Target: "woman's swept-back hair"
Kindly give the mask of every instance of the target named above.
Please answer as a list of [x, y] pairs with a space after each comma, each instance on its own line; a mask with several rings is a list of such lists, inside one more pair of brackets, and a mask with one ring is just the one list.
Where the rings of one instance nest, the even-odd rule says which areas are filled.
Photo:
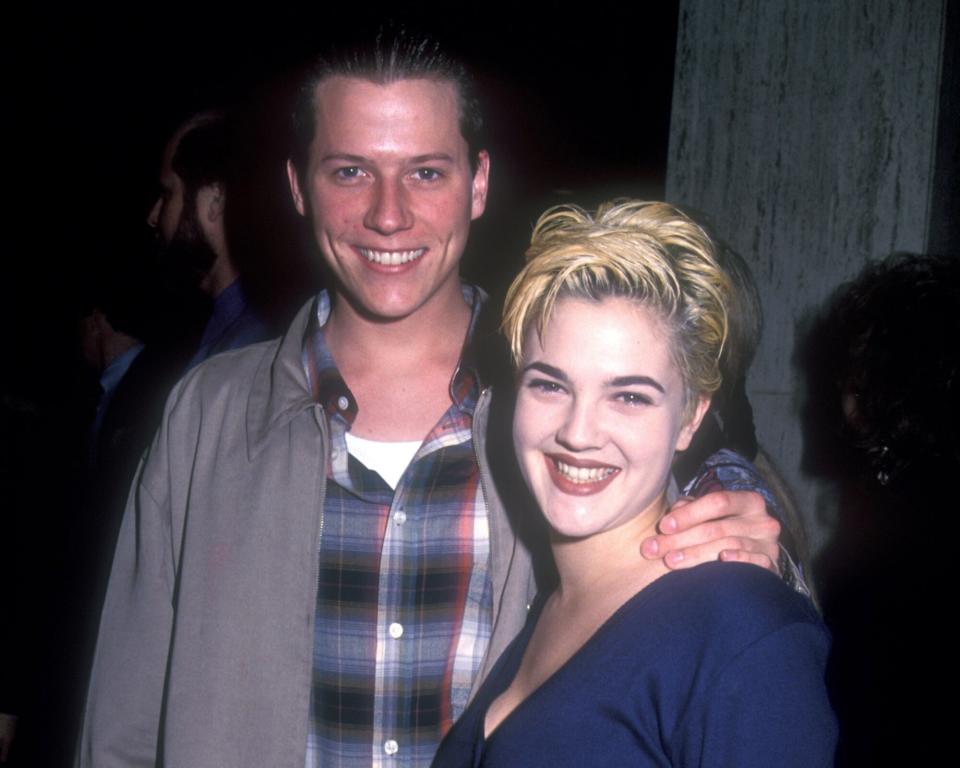
[[728, 331], [728, 312], [733, 288], [718, 262], [714, 243], [701, 227], [681, 211], [665, 203], [626, 200], [602, 204], [594, 215], [576, 206], [558, 206], [545, 212], [536, 223], [526, 257], [527, 263], [508, 290], [502, 324], [516, 365], [521, 363], [528, 332], [533, 327], [541, 338], [558, 298], [574, 298], [598, 301], [612, 297], [633, 299], [655, 313], [670, 336], [667, 340], [685, 386], [686, 408], [691, 409], [698, 395], [711, 395], [721, 384], [720, 359]]

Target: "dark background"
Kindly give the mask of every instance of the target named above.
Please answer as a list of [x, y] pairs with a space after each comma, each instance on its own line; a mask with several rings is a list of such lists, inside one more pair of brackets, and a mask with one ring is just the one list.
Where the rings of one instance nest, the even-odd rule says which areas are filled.
[[[664, 192], [677, 22], [676, 1], [608, 7], [605, 3], [582, 4], [574, 15], [516, 5], [522, 14], [461, 4], [354, 4], [364, 12], [313, 5], [295, 9], [275, 1], [241, 16], [225, 9], [148, 5], [133, 11], [59, 9], [52, 5], [5, 21], [0, 48], [5, 74], [5, 228], [0, 299], [6, 336], [3, 397], [13, 394], [30, 419], [56, 426], [38, 437], [32, 450], [45, 458], [35, 477], [13, 478], [27, 499], [23, 509], [42, 521], [35, 549], [54, 561], [49, 541], [57, 515], [71, 515], [69, 480], [60, 472], [66, 452], [61, 421], [77, 384], [73, 326], [77, 298], [118, 265], [143, 264], [151, 251], [144, 221], [153, 202], [162, 147], [178, 123], [191, 113], [217, 104], [238, 114], [240, 159], [228, 206], [234, 251], [252, 277], [250, 289], [271, 300], [277, 325], [319, 286], [318, 256], [291, 205], [284, 172], [287, 119], [296, 72], [318, 49], [382, 18], [408, 19], [430, 27], [470, 61], [484, 93], [492, 159], [491, 194], [485, 216], [474, 227], [464, 266], [467, 277], [496, 290], [516, 271], [533, 221], [549, 203], [574, 202], [589, 206], [618, 195], [660, 199]], [[897, 584], [852, 584], [848, 605], [867, 607], [850, 615], [847, 640], [852, 656], [867, 659], [851, 671], [901, 670], [908, 676], [918, 656], [901, 651], [878, 662], [861, 651], [868, 640], [896, 638], [896, 629], [913, 624], [885, 606], [898, 589], [910, 605], [916, 583], [949, 583], [944, 575], [920, 568], [911, 582], [889, 560], [882, 558], [880, 571]], [[956, 77], [955, 50], [945, 62], [933, 227], [941, 251], [952, 243], [956, 188], [949, 183], [956, 165], [956, 98], [947, 98]], [[67, 700], [58, 711], [45, 700], [36, 740], [62, 739], [48, 748], [65, 758], [71, 748], [67, 722], [74, 715]], [[162, 298], [149, 308], [156, 335], [175, 328], [189, 307]], [[891, 614], [890, 634], [875, 633], [864, 594], [878, 595], [877, 614]], [[70, 696], [71, 681], [55, 668], [46, 671]], [[926, 551], [897, 538], [896, 556]], [[936, 618], [940, 613], [921, 603], [913, 612]], [[865, 728], [881, 734], [885, 728], [865, 716]], [[845, 559], [862, 543], [858, 527], [853, 546], [842, 553]], [[60, 610], [55, 597], [35, 610]], [[939, 626], [917, 633], [917, 637], [940, 636]], [[884, 673], [876, 688], [896, 689]], [[11, 539], [0, 537], [0, 563]], [[69, 636], [48, 638], [51, 645], [70, 642]], [[39, 557], [35, 571], [51, 570]], [[955, 27], [957, 4], [948, 23]]]
[[[283, 167], [289, 102], [298, 70], [318, 49], [357, 28], [390, 16], [427, 26], [462, 52], [478, 75], [485, 101], [492, 156], [492, 192], [485, 217], [475, 228], [465, 263], [466, 276], [495, 288], [515, 270], [532, 222], [546, 205], [567, 200], [589, 205], [614, 195], [663, 196], [678, 8], [674, 2], [565, 16], [472, 11], [461, 5], [414, 4], [399, 12], [365, 4], [363, 13], [325, 8], [318, 4], [295, 10], [276, 3], [242, 15], [206, 9], [151, 6], [150, 13], [45, 9], [7, 28], [7, 70], [13, 91], [8, 150], [15, 182], [3, 268], [5, 327], [16, 330], [7, 352], [18, 374], [15, 389], [28, 395], [55, 382], [70, 347], [70, 304], [86, 284], [97, 281], [104, 264], [136, 264], [146, 258], [145, 216], [155, 197], [157, 171], [164, 142], [184, 116], [213, 104], [229, 107], [240, 116], [242, 169], [232, 202], [234, 245], [261, 293], [269, 293], [279, 323], [317, 283], [316, 256], [290, 204]], [[176, 322], [178, 308], [166, 301], [151, 311], [160, 330]]]
[[[23, 713], [17, 744], [20, 764], [68, 764], [86, 668], [84, 642], [92, 642], [96, 616], [72, 597], [89, 536], [79, 500], [84, 482], [81, 457], [91, 381], [77, 357], [77, 317], [87, 295], [107, 278], [131, 279], [131, 293], [152, 322], [142, 335], [148, 343], [174, 334], [194, 308], [152, 285], [153, 237], [144, 222], [157, 193], [157, 175], [164, 143], [187, 115], [210, 106], [225, 107], [237, 116], [237, 176], [228, 191], [227, 220], [233, 255], [247, 271], [249, 291], [268, 304], [277, 327], [320, 285], [319, 256], [290, 202], [285, 173], [287, 120], [298, 70], [322, 47], [388, 16], [375, 7], [362, 14], [316, 6], [294, 10], [276, 3], [246, 15], [222, 15], [211, 9], [147, 6], [134, 12], [66, 10], [45, 6], [4, 26], [6, 203], [0, 303], [5, 331], [3, 395], [10, 432], [3, 441], [4, 534], [0, 539], [0, 574], [13, 580], [14, 616], [1, 639], [13, 645], [0, 669], [0, 699], [20, 690], [9, 706]], [[428, 26], [471, 63], [484, 97], [492, 160], [491, 194], [485, 216], [474, 226], [463, 269], [468, 278], [496, 291], [517, 270], [532, 223], [547, 205], [563, 201], [591, 205], [616, 195], [663, 197], [678, 8], [672, 2], [644, 8], [532, 19], [505, 12], [473, 12], [469, 17], [422, 4], [392, 17]]]

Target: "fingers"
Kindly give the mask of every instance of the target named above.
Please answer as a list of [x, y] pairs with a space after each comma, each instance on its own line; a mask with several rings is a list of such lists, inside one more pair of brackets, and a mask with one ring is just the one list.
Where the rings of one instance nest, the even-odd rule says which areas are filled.
[[700, 544], [664, 551], [662, 559], [669, 568], [679, 570], [718, 560], [748, 562], [753, 563], [765, 568], [771, 568], [773, 561], [765, 551], [753, 549], [756, 543], [752, 539], [737, 537], [724, 537]]
[[733, 516], [750, 518], [757, 517], [768, 517], [765, 501], [760, 494], [750, 491], [717, 491], [705, 495], [697, 499], [681, 498], [672, 507], [669, 513], [660, 521], [659, 530], [663, 533], [674, 533], [686, 530], [708, 521]]
[[716, 492], [695, 500], [681, 499], [663, 519], [659, 527], [661, 533], [644, 541], [641, 546], [641, 553], [648, 559], [662, 558], [667, 566], [672, 569], [687, 568], [718, 559], [729, 561], [748, 562], [778, 572], [780, 523], [768, 514], [762, 496], [752, 492]]
[[730, 550], [722, 550], [719, 554], [719, 560], [726, 562], [740, 562], [753, 564], [771, 571], [779, 576], [780, 572], [778, 567], [777, 560], [773, 560], [766, 554], [750, 552], [742, 549], [734, 549]]
[[701, 523], [695, 527], [674, 534], [666, 533], [651, 537], [644, 542], [641, 551], [653, 557], [664, 556], [671, 552], [687, 551], [688, 557], [695, 549], [709, 547], [713, 550], [714, 559], [722, 549], [742, 549], [767, 555], [772, 560], [777, 558], [779, 553], [778, 542], [780, 525], [774, 518], [768, 517], [756, 520], [747, 520], [735, 517]]

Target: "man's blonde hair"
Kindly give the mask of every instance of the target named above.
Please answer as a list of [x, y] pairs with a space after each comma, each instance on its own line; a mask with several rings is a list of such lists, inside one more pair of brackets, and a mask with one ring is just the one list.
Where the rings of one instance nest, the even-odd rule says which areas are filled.
[[541, 338], [558, 298], [575, 298], [596, 301], [614, 297], [632, 299], [654, 311], [672, 337], [667, 341], [685, 386], [685, 406], [692, 408], [698, 395], [711, 395], [721, 384], [719, 360], [728, 332], [727, 310], [733, 289], [717, 260], [713, 242], [702, 228], [681, 211], [665, 203], [627, 200], [602, 204], [594, 216], [577, 206], [560, 206], [547, 210], [536, 223], [526, 255], [526, 265], [508, 290], [502, 324], [516, 365], [520, 366], [528, 331], [534, 327]]

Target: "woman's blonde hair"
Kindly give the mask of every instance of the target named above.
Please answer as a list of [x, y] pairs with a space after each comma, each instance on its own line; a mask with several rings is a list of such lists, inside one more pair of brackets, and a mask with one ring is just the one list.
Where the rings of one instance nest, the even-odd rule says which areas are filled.
[[720, 360], [728, 330], [728, 311], [733, 289], [717, 260], [714, 244], [702, 228], [681, 211], [665, 203], [627, 200], [602, 204], [594, 216], [577, 206], [560, 206], [547, 210], [536, 223], [526, 255], [526, 265], [509, 288], [501, 327], [508, 339], [515, 364], [520, 365], [528, 332], [533, 327], [541, 338], [558, 298], [574, 298], [598, 301], [612, 297], [633, 299], [654, 311], [670, 334], [669, 345], [685, 386], [685, 404], [690, 410], [699, 395], [710, 395], [721, 386]]

